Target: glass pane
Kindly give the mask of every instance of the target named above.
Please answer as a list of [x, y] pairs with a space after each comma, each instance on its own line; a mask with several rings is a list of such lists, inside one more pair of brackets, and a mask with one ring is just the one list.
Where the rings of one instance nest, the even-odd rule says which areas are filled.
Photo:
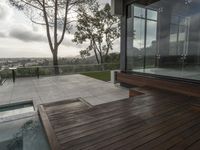
[[134, 16], [138, 17], [145, 18], [145, 8], [140, 7], [136, 6], [134, 6]]
[[178, 43], [178, 47], [179, 55], [184, 55], [187, 50], [186, 43], [187, 45], [186, 32], [187, 27], [183, 26], [179, 26], [179, 32]]
[[147, 20], [147, 36], [146, 47], [149, 48], [147, 47], [152, 47], [154, 44], [155, 46], [157, 34], [157, 23], [158, 22], [154, 21]]
[[134, 69], [140, 69], [144, 67], [144, 43], [145, 25], [145, 21], [144, 19], [136, 18], [127, 18], [127, 69], [132, 71]]
[[133, 30], [134, 34], [133, 47], [138, 51], [144, 51], [144, 46], [145, 40], [144, 42], [145, 37], [144, 39], [145, 29], [145, 20], [143, 19], [138, 18], [134, 18], [134, 28]]
[[157, 20], [157, 11], [152, 10], [148, 9], [147, 12], [147, 19], [156, 20]]
[[184, 26], [187, 25], [187, 18], [185, 17], [179, 17], [179, 24]]
[[157, 46], [157, 23], [158, 22], [154, 21], [147, 20], [147, 27], [146, 42], [146, 53], [145, 51], [146, 57], [146, 64], [145, 68], [150, 68], [155, 67], [156, 62]]
[[127, 68], [128, 70], [132, 70], [134, 68], [133, 64], [134, 66], [133, 57], [133, 38], [134, 34], [133, 29], [133, 20], [132, 18], [128, 18], [127, 21]]
[[133, 41], [133, 55], [134, 65], [134, 69], [143, 69], [144, 67], [144, 59], [145, 43], [145, 19], [135, 18], [134, 19], [134, 25], [133, 30], [134, 34]]
[[179, 17], [177, 16], [172, 16], [171, 19], [171, 23], [174, 24], [178, 25], [179, 23]]
[[177, 52], [178, 42], [177, 44], [178, 32], [178, 25], [173, 25], [172, 23], [170, 30], [171, 28], [170, 33], [170, 44], [169, 55], [177, 55], [178, 53]]

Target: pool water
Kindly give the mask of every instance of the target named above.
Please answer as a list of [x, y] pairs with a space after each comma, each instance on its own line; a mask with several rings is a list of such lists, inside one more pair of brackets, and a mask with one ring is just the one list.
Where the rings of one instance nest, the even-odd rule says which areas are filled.
[[43, 128], [39, 120], [38, 116], [33, 116], [33, 117], [22, 119], [17, 120], [9, 122], [1, 123], [0, 126], [0, 150], [50, 150], [49, 146], [44, 133]]
[[[24, 107], [19, 110], [14, 107], [14, 109], [9, 109], [0, 111], [0, 114], [5, 112], [4, 117], [4, 119], [0, 118], [1, 119], [0, 124], [0, 150], [50, 150], [44, 131], [39, 118], [36, 112], [29, 113], [32, 108], [26, 107]], [[13, 116], [10, 115], [13, 114]], [[27, 109], [29, 110], [24, 110]], [[18, 113], [20, 112], [21, 114]]]

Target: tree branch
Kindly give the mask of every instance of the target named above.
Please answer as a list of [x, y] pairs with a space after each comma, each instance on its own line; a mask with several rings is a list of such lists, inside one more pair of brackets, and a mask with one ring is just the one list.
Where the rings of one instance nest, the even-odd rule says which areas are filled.
[[[31, 18], [30, 17], [31, 22], [33, 22], [35, 24], [46, 26], [46, 23], [42, 22], [38, 22], [34, 20]], [[49, 26], [52, 27], [54, 26], [50, 25], [50, 23], [49, 22]]]
[[55, 0], [55, 6], [54, 19], [54, 50], [57, 51], [57, 46], [58, 48], [57, 43], [57, 37], [58, 39], [57, 35], [58, 37], [57, 32], [57, 27], [58, 17], [57, 19], [58, 12], [58, 8], [57, 3], [58, 5], [58, 0]]
[[43, 8], [44, 18], [46, 25], [47, 36], [49, 43], [50, 48], [53, 54], [53, 48], [54, 50], [52, 43], [50, 31], [48, 20], [47, 14], [45, 6], [45, 0], [43, 0], [43, 6], [42, 4]]
[[69, 5], [69, 0], [67, 0], [65, 11], [64, 24], [62, 34], [60, 39], [58, 43], [58, 45], [60, 45], [64, 39], [66, 29], [67, 25], [68, 9]]
[[39, 7], [27, 2], [23, 0], [20, 1], [23, 2], [25, 4], [37, 9], [41, 11], [43, 11], [43, 9]]

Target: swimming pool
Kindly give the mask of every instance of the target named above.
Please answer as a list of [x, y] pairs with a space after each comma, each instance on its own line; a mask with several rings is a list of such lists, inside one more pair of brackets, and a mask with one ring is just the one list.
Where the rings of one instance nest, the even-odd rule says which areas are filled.
[[[0, 150], [50, 150], [43, 128], [40, 122], [40, 120], [36, 112], [35, 111], [29, 112], [28, 113], [26, 109], [24, 112], [24, 107], [21, 109], [23, 113], [19, 114], [20, 110], [18, 109], [10, 110], [9, 108], [8, 110], [8, 114], [10, 115], [6, 115], [6, 111], [4, 111], [5, 114], [6, 118], [1, 118], [0, 123]], [[14, 114], [15, 113], [17, 112], [17, 115], [10, 116], [12, 110]], [[30, 107], [29, 110], [31, 110]]]

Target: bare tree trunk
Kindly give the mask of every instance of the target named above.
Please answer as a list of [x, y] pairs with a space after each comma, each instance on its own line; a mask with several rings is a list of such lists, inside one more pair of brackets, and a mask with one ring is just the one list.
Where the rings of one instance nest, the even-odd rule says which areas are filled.
[[104, 65], [104, 59], [101, 51], [99, 54], [100, 55], [101, 67], [102, 71], [104, 71], [105, 70]]
[[54, 50], [53, 54], [52, 52], [53, 57], [53, 61], [54, 71], [55, 75], [59, 75], [60, 74], [59, 70], [58, 61], [58, 51], [56, 50]]
[[91, 42], [91, 46], [94, 47], [94, 51], [97, 63], [100, 64], [99, 58], [97, 52], [98, 52], [97, 47], [95, 43], [94, 38], [91, 39], [93, 40], [89, 42]]
[[[54, 48], [53, 45], [51, 37], [50, 28], [48, 19], [45, 5], [45, 0], [42, 1], [42, 6], [43, 10], [44, 18], [46, 25], [46, 30], [48, 41], [53, 57], [53, 61], [54, 71], [56, 72], [53, 72], [57, 75], [59, 74], [58, 61], [57, 55], [58, 53], [58, 44], [56, 43], [57, 41], [57, 25], [56, 26], [54, 29], [54, 36], [55, 36], [54, 39]], [[55, 19], [56, 25], [57, 23], [57, 6], [55, 6], [55, 15], [56, 13]]]
[[98, 56], [97, 51], [94, 49], [96, 60], [98, 64], [100, 64]]
[[102, 52], [98, 53], [100, 54], [100, 59], [102, 65], [104, 62]]
[[57, 57], [58, 51], [58, 45], [57, 40], [58, 42], [57, 31], [57, 22], [58, 8], [58, 0], [55, 0], [55, 7], [54, 12], [55, 10], [54, 15], [54, 46], [53, 59], [53, 63], [55, 71], [55, 75], [59, 75], [58, 58], [58, 55]]

